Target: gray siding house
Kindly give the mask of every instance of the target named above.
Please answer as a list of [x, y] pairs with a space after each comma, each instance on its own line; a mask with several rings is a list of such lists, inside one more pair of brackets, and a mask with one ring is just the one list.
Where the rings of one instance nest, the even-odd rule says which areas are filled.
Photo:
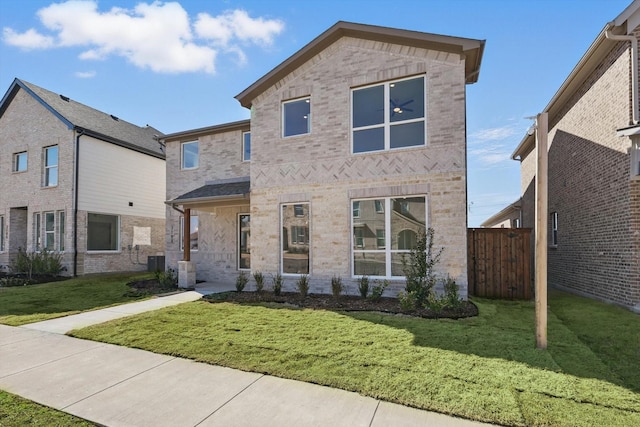
[[112, 115], [101, 112], [73, 100], [16, 78], [0, 102], [0, 261], [0, 265], [6, 271], [19, 251], [38, 251], [42, 249], [62, 253], [65, 274], [72, 275], [104, 272], [146, 270], [148, 256], [162, 255], [164, 251], [165, 156], [157, 139], [161, 133], [150, 126], [139, 127]]

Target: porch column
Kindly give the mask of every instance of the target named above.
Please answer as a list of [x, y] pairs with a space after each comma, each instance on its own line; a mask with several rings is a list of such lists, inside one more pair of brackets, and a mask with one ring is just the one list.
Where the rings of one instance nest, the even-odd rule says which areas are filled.
[[196, 278], [195, 264], [190, 261], [190, 208], [184, 208], [183, 233], [183, 260], [178, 262], [178, 285], [182, 288], [195, 288]]

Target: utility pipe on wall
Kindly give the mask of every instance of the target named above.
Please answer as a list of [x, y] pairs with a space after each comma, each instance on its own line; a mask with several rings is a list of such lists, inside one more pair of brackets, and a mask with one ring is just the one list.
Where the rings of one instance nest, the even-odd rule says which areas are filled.
[[631, 42], [631, 55], [632, 61], [631, 68], [632, 90], [632, 117], [633, 125], [637, 125], [640, 121], [640, 116], [638, 98], [638, 43], [637, 38], [633, 35], [616, 35], [611, 32], [611, 29], [615, 27], [613, 23], [608, 23], [608, 29], [604, 32], [607, 39], [618, 41], [627, 41]]

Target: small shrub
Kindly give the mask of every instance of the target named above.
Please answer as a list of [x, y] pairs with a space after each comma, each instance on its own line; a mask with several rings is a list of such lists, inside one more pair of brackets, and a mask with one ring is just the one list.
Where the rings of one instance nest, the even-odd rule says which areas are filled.
[[366, 298], [368, 294], [369, 290], [369, 279], [365, 274], [358, 279], [358, 287], [360, 294], [362, 298]]
[[283, 284], [283, 279], [282, 275], [279, 273], [272, 277], [274, 295], [279, 296], [281, 293], [282, 288]]
[[27, 279], [26, 277], [14, 276], [8, 276], [0, 278], [0, 287], [9, 287], [26, 286], [32, 284], [31, 280]]
[[306, 297], [308, 295], [309, 289], [309, 280], [307, 275], [302, 275], [298, 278], [297, 283], [297, 287], [302, 297]]
[[376, 302], [380, 301], [386, 288], [387, 288], [389, 284], [388, 280], [384, 280], [382, 281], [376, 280], [374, 285], [371, 290], [371, 294], [369, 298], [373, 301]]
[[437, 250], [434, 249], [434, 229], [428, 228], [426, 232], [420, 232], [418, 235], [415, 248], [412, 249], [408, 257], [404, 256], [402, 258], [403, 269], [406, 279], [406, 285], [405, 289], [408, 294], [413, 294], [416, 300], [416, 307], [421, 307], [426, 304], [436, 283], [435, 269], [435, 265], [439, 262], [443, 249]]
[[63, 271], [62, 260], [62, 254], [60, 254], [44, 249], [38, 252], [26, 252], [20, 249], [15, 260], [12, 264], [10, 268], [13, 273], [25, 274], [30, 281], [35, 276], [57, 276]]
[[335, 298], [339, 298], [343, 290], [343, 285], [341, 277], [337, 276], [334, 275], [331, 280], [331, 285], [332, 293]]
[[242, 292], [244, 289], [249, 280], [249, 278], [246, 272], [241, 270], [236, 279], [235, 287], [236, 287], [237, 292]]
[[168, 269], [165, 271], [156, 271], [154, 274], [155, 278], [162, 287], [171, 288], [177, 286], [178, 279], [176, 271], [172, 269]]
[[458, 286], [455, 281], [455, 280], [448, 276], [443, 280], [444, 290], [444, 297], [446, 307], [451, 308], [455, 308], [459, 307], [462, 303], [458, 291]]
[[417, 299], [414, 292], [399, 292], [398, 297], [399, 303], [403, 311], [410, 312], [416, 310], [417, 306]]
[[264, 276], [262, 272], [258, 271], [257, 271], [253, 273], [254, 280], [256, 284], [256, 291], [258, 292], [262, 292], [264, 285]]

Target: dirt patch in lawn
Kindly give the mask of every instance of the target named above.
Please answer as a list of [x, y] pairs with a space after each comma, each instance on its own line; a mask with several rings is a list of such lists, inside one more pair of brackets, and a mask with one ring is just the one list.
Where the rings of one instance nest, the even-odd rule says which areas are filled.
[[205, 300], [212, 303], [231, 302], [242, 304], [268, 303], [292, 306], [302, 308], [317, 309], [337, 311], [368, 311], [398, 314], [427, 318], [447, 318], [456, 319], [476, 316], [478, 312], [477, 306], [468, 301], [461, 301], [460, 306], [455, 308], [445, 308], [439, 311], [426, 308], [410, 311], [404, 310], [396, 298], [383, 297], [379, 300], [354, 296], [342, 295], [337, 298], [332, 295], [320, 294], [310, 294], [304, 297], [299, 293], [283, 293], [278, 296], [270, 292], [225, 292], [225, 293], [206, 295]]

